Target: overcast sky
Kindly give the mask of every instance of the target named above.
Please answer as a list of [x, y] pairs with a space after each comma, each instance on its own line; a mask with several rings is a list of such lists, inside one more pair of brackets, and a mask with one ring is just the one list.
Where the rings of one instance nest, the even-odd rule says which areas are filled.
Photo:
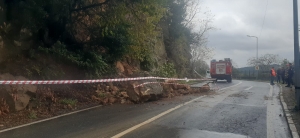
[[[269, 0], [267, 8], [267, 1], [267, 0], [202, 0], [201, 7], [203, 8], [207, 7], [215, 17], [214, 18], [213, 26], [219, 29], [209, 32], [209, 39], [208, 46], [214, 48], [214, 55], [213, 59], [217, 59], [230, 58], [237, 63], [238, 67], [243, 67], [247, 66], [247, 58], [256, 57], [256, 38], [247, 37], [247, 35], [258, 36], [258, 55], [260, 56], [268, 53], [271, 54], [278, 54], [282, 59], [285, 58], [293, 62], [293, 46], [293, 0]], [[263, 30], [262, 28], [266, 7], [267, 9]]]

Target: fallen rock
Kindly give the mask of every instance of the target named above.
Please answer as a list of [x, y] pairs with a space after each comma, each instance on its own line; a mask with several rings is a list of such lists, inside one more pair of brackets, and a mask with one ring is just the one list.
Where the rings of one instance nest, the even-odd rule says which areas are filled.
[[1, 98], [0, 101], [0, 115], [4, 115], [8, 113], [9, 113], [9, 108], [10, 108], [8, 104], [7, 104], [5, 99], [3, 98]]
[[139, 102], [140, 101], [140, 97], [139, 90], [136, 88], [134, 87], [138, 85], [138, 83], [136, 82], [129, 82], [127, 89], [127, 94], [129, 98], [130, 99], [135, 102]]
[[[37, 88], [35, 85], [31, 85], [27, 84], [29, 85], [1, 85], [0, 88], [0, 99], [3, 98], [6, 102], [8, 104], [10, 112], [11, 111], [18, 111], [24, 109], [28, 104], [31, 97], [29, 96], [31, 95], [35, 95], [37, 90]], [[4, 74], [0, 74], [0, 80], [29, 80], [24, 77], [20, 76], [14, 77], [13, 75], [6, 73]]]
[[117, 93], [116, 91], [112, 91], [111, 93], [114, 97], [115, 95], [116, 97]]
[[108, 92], [104, 93], [106, 98], [107, 97], [110, 98], [108, 97], [113, 97], [112, 93]]
[[206, 92], [210, 91], [210, 87], [209, 84], [207, 84], [203, 85], [201, 88], [200, 86], [200, 91], [202, 92]]
[[129, 99], [136, 103], [145, 102], [150, 100], [154, 100], [158, 98], [156, 97], [163, 94], [163, 90], [162, 86], [158, 83], [148, 84], [146, 84], [141, 87], [137, 87], [137, 88], [134, 87], [142, 83], [149, 82], [157, 82], [157, 80], [140, 80], [142, 81], [134, 82], [129, 82], [129, 87], [127, 89], [127, 93], [129, 97]]
[[108, 82], [108, 85], [111, 90], [114, 86], [112, 82]]
[[126, 103], [126, 99], [122, 98], [121, 99], [121, 104], [125, 104]]
[[180, 89], [176, 91], [179, 93], [185, 95], [189, 94], [191, 93], [187, 90], [183, 89]]
[[96, 93], [101, 93], [103, 91], [100, 84], [97, 85]]
[[128, 92], [120, 92], [120, 96], [124, 97], [125, 98], [129, 98], [128, 94], [126, 93]]
[[117, 99], [113, 97], [110, 97], [108, 101], [109, 103], [113, 103], [112, 104], [117, 102]]
[[102, 103], [102, 104], [106, 105], [104, 104], [108, 104], [109, 100], [108, 98], [101, 99]]
[[91, 98], [93, 100], [97, 101], [101, 101], [101, 99], [96, 97], [97, 96], [92, 95]]
[[106, 93], [107, 92], [110, 90], [110, 86], [106, 86], [105, 89]]
[[185, 84], [178, 84], [180, 85], [176, 85], [176, 89], [179, 90], [179, 89], [190, 90], [190, 86]]
[[112, 89], [112, 91], [117, 92], [120, 90], [115, 86], [111, 87]]

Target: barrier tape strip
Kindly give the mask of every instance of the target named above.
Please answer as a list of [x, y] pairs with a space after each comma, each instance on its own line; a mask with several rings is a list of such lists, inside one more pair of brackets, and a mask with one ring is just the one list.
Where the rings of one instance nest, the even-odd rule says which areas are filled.
[[11, 85], [28, 84], [76, 84], [93, 83], [110, 82], [120, 82], [125, 81], [142, 80], [152, 79], [167, 80], [184, 80], [188, 81], [193, 80], [207, 80], [205, 81], [214, 80], [216, 79], [196, 79], [178, 78], [172, 78], [154, 77], [139, 77], [135, 78], [123, 78], [107, 79], [89, 80], [0, 80], [0, 85]]

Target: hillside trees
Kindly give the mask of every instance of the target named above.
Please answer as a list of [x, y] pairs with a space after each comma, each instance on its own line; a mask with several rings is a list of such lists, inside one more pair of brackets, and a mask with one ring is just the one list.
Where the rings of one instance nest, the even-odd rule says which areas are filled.
[[[172, 58], [171, 60], [175, 62], [177, 72], [179, 76], [190, 76], [193, 72], [194, 69], [199, 68], [203, 68], [199, 65], [205, 65], [202, 64], [205, 60], [210, 58], [212, 49], [208, 48], [206, 45], [207, 40], [207, 36], [208, 31], [212, 30], [213, 28], [211, 24], [213, 18], [208, 12], [203, 14], [205, 15], [200, 19], [194, 18], [201, 12], [200, 5], [199, 1], [191, 0], [177, 0], [177, 2], [173, 2], [169, 3], [171, 16], [168, 16], [166, 20], [170, 23], [168, 29], [170, 31], [164, 34], [169, 34], [165, 38], [166, 49], [170, 58], [171, 56]], [[196, 67], [197, 64], [199, 67]], [[205, 66], [202, 67], [205, 68]]]
[[204, 42], [201, 33], [192, 31], [192, 20], [195, 12], [189, 12], [188, 9], [191, 4], [192, 0], [85, 0], [5, 0], [1, 7], [4, 7], [5, 19], [0, 19], [0, 35], [3, 42], [5, 51], [1, 52], [0, 61], [1, 67], [9, 70], [14, 67], [8, 64], [22, 64], [26, 71], [19, 75], [47, 79], [63, 75], [53, 72], [61, 67], [56, 64], [49, 65], [52, 63], [57, 63], [77, 67], [85, 72], [85, 76], [91, 78], [97, 78], [106, 74], [112, 71], [111, 67], [115, 62], [128, 57], [141, 63], [142, 68], [150, 71], [155, 68], [154, 51], [158, 40], [163, 38], [164, 45], [167, 52], [168, 62], [174, 65], [179, 76], [186, 76], [190, 69], [191, 51], [191, 47]]
[[267, 54], [263, 55], [257, 58], [259, 59], [256, 59], [255, 57], [248, 59], [248, 65], [253, 66], [259, 65], [261, 69], [259, 70], [268, 70], [270, 69], [270, 65], [274, 64], [278, 64], [280, 62], [279, 60], [279, 56], [275, 54]]

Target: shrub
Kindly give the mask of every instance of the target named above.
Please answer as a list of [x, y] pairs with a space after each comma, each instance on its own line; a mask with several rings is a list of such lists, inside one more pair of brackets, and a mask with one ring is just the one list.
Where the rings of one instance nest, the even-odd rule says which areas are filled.
[[165, 63], [164, 65], [160, 66], [156, 72], [156, 75], [162, 77], [172, 77], [176, 76], [176, 71], [174, 67], [174, 64], [172, 63]]
[[75, 99], [76, 100], [70, 99], [68, 99], [64, 98], [66, 99], [61, 99], [59, 102], [62, 104], [74, 106], [76, 105], [78, 101]]
[[37, 119], [37, 115], [35, 111], [30, 111], [28, 115], [28, 118], [31, 119]]

